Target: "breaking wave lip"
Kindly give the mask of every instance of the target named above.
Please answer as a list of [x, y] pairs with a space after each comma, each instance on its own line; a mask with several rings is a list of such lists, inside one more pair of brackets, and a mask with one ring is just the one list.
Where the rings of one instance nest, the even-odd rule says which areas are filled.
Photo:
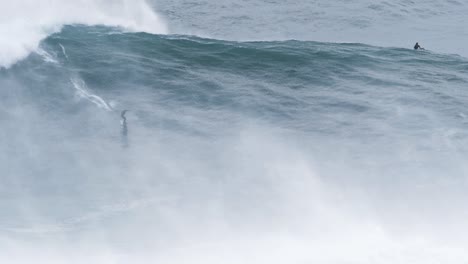
[[0, 67], [8, 68], [37, 49], [40, 42], [48, 36], [61, 30], [64, 25], [71, 24], [98, 25], [115, 26], [131, 31], [140, 31], [157, 34], [167, 34], [168, 32], [166, 24], [145, 0], [64, 0], [41, 0], [35, 1], [19, 0], [12, 3], [3, 0], [0, 6]]

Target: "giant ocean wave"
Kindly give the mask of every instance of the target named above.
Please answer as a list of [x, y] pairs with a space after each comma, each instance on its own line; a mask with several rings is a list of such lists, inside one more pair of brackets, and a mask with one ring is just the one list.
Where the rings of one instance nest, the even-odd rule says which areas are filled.
[[[67, 25], [43, 40], [35, 52], [0, 72], [1, 122], [0, 185], [0, 262], [16, 263], [46, 262], [51, 263], [151, 263], [371, 263], [425, 263], [429, 262], [461, 263], [468, 260], [466, 233], [466, 161], [468, 151], [467, 110], [468, 61], [461, 56], [398, 48], [384, 48], [360, 44], [346, 44], [300, 41], [234, 42], [190, 36], [124, 32], [118, 27]], [[120, 113], [128, 109], [128, 133], [121, 134]]]

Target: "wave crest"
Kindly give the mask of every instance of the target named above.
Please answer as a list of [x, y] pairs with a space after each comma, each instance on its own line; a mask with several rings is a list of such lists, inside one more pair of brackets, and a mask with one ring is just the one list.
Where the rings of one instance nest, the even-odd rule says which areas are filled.
[[64, 0], [41, 0], [37, 1], [27, 0], [16, 0], [14, 1], [3, 1], [0, 5], [0, 67], [9, 67], [17, 61], [25, 57], [32, 51], [36, 49], [40, 41], [52, 33], [59, 31], [63, 25], [70, 24], [101, 25], [124, 27], [126, 30], [135, 31], [141, 31], [158, 34], [167, 34], [167, 28], [164, 22], [146, 1], [142, 0]]

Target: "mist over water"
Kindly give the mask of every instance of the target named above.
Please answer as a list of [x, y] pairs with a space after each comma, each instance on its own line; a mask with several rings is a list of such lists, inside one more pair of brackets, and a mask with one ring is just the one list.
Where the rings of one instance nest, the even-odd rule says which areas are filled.
[[[17, 20], [2, 18], [11, 25], [27, 25], [25, 17], [34, 15], [42, 22], [29, 31], [20, 26], [16, 46], [1, 36], [0, 102], [0, 263], [406, 263], [465, 263], [468, 259], [467, 192], [467, 109], [468, 60], [458, 55], [446, 55], [444, 50], [416, 52], [410, 49], [377, 47], [370, 39], [383, 22], [374, 20], [354, 32], [368, 33], [366, 41], [352, 40], [354, 24], [343, 21], [356, 19], [343, 10], [359, 10], [362, 5], [383, 12], [383, 21], [392, 21], [388, 13], [404, 18], [412, 17], [433, 23], [449, 15], [455, 20], [465, 5], [455, 1], [433, 4], [429, 1], [420, 4], [420, 9], [408, 2], [349, 3], [338, 1], [332, 3], [310, 2], [300, 4], [252, 1], [238, 2], [187, 2], [91, 1], [59, 2], [35, 6], [42, 12], [26, 13], [35, 2], [22, 1], [17, 3], [0, 2]], [[331, 27], [320, 27], [311, 22], [304, 22], [304, 28], [316, 27], [324, 35], [307, 35], [297, 26], [300, 16], [315, 17], [318, 24], [333, 20]], [[341, 44], [316, 41], [351, 41], [363, 44]], [[349, 32], [348, 39], [339, 39], [343, 32]], [[314, 16], [308, 13], [312, 8], [320, 12]], [[372, 14], [362, 11], [363, 20]], [[266, 41], [245, 42], [246, 38]], [[265, 9], [277, 12], [251, 12]], [[395, 28], [381, 28], [388, 33]]]

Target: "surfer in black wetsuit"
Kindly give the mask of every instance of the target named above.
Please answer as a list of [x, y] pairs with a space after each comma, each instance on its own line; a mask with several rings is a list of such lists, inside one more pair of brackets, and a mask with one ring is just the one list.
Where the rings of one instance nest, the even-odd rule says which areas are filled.
[[417, 42], [414, 47], [414, 50], [420, 49], [423, 50], [425, 49], [421, 47], [418, 43], [419, 42]]
[[124, 110], [121, 112], [121, 116], [122, 120], [121, 118], [122, 134], [123, 136], [127, 136], [128, 132], [127, 125], [127, 121], [125, 115], [128, 110]]
[[128, 143], [128, 135], [127, 120], [125, 116], [127, 110], [123, 110], [121, 113], [121, 133], [122, 147], [127, 148], [129, 144]]

